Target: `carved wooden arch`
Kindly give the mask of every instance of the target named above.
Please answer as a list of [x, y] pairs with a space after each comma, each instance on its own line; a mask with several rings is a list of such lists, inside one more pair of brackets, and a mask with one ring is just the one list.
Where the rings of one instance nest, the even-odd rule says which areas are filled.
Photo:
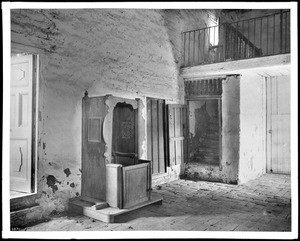
[[[105, 144], [105, 151], [104, 155], [106, 163], [111, 163], [112, 149], [112, 138], [113, 118], [113, 113], [114, 109], [118, 103], [123, 103], [130, 104], [133, 108], [134, 109], [138, 109], [138, 101], [140, 100], [124, 99], [126, 98], [115, 97], [111, 95], [107, 95], [106, 98], [105, 103], [108, 109], [107, 115], [105, 117], [103, 124], [103, 137]], [[139, 131], [139, 126], [138, 129]]]

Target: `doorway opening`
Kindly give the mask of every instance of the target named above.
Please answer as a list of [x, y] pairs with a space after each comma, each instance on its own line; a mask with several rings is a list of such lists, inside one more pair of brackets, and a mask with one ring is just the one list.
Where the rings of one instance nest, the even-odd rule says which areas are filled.
[[37, 146], [37, 112], [38, 100], [37, 96], [38, 84], [37, 72], [38, 62], [38, 56], [30, 55], [25, 55], [21, 56], [11, 56], [10, 99], [10, 198], [16, 198], [32, 194], [36, 192], [36, 186]]
[[221, 102], [220, 98], [199, 98], [196, 100], [188, 100], [189, 112], [189, 131], [190, 135], [189, 142], [189, 162], [202, 164], [216, 166], [220, 165], [221, 157]]

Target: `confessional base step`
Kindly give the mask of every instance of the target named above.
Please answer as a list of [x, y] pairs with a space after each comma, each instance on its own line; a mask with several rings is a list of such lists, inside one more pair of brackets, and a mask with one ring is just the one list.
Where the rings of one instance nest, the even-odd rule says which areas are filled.
[[69, 202], [69, 206], [68, 211], [71, 213], [75, 212], [76, 213], [84, 215], [94, 219], [99, 220], [103, 222], [112, 223], [114, 222], [114, 217], [146, 206], [153, 204], [162, 204], [162, 199], [163, 198], [156, 194], [152, 194], [150, 200], [145, 201], [135, 205], [133, 207], [122, 209], [111, 207], [103, 205], [103, 209], [96, 209], [95, 207], [95, 203], [87, 202], [89, 201], [83, 200], [86, 198], [80, 198], [80, 197]]

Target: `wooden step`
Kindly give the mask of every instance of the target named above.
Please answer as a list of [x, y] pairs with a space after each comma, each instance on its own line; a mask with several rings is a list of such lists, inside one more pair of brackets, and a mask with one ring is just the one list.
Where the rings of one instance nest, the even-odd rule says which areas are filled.
[[220, 144], [212, 141], [210, 142], [204, 142], [200, 147], [199, 145], [198, 150], [202, 149], [206, 150], [205, 149], [211, 150], [209, 149], [214, 150], [219, 150], [220, 146]]
[[213, 118], [209, 120], [209, 124], [214, 124], [219, 125], [219, 120], [217, 118]]
[[217, 141], [219, 140], [219, 135], [216, 133], [209, 131], [207, 131], [205, 137], [203, 138], [208, 139], [218, 140]]
[[197, 147], [197, 152], [218, 152], [219, 154], [219, 145], [214, 145], [209, 146], [202, 146], [198, 148]]
[[91, 208], [95, 210], [98, 210], [108, 207], [108, 203], [105, 202], [100, 200], [85, 196], [81, 196], [78, 198], [84, 201], [88, 202], [92, 204]]
[[218, 157], [219, 155], [219, 153], [209, 152], [198, 152], [193, 154], [195, 155], [193, 156], [206, 157]]
[[219, 160], [220, 159], [219, 156], [213, 156], [215, 157], [211, 156], [198, 156], [196, 155], [193, 157], [199, 160], [203, 160], [212, 161]]
[[[162, 204], [162, 197], [156, 194], [152, 194], [150, 199], [148, 200], [135, 205], [132, 207], [124, 209], [115, 208], [109, 206], [101, 209], [97, 209], [93, 208], [94, 204], [79, 197], [72, 200], [70, 200], [69, 205], [68, 212], [72, 213], [74, 212], [93, 218], [101, 221], [110, 223], [114, 222], [114, 217], [140, 208], [146, 206], [153, 204]], [[103, 202], [105, 201], [100, 201]]]
[[205, 150], [219, 150], [219, 145], [220, 147], [219, 143], [204, 143], [196, 149], [201, 150], [201, 149]]
[[210, 129], [214, 129], [219, 130], [220, 126], [219, 127], [219, 123], [213, 123], [211, 122], [209, 123], [207, 128]]
[[213, 135], [217, 137], [219, 137], [219, 131], [211, 128], [209, 128], [205, 131], [206, 135]]

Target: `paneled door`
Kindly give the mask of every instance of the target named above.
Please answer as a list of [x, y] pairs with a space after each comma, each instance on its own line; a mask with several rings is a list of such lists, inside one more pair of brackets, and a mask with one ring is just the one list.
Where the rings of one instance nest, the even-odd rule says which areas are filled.
[[127, 166], [123, 166], [122, 171], [123, 169], [123, 208], [128, 208], [140, 203], [146, 201], [150, 199], [151, 179], [151, 170], [150, 163], [142, 163], [135, 165]]
[[275, 173], [290, 174], [291, 170], [290, 143], [290, 76], [282, 76], [278, 77], [267, 78], [267, 173]]
[[106, 177], [105, 168], [105, 159], [103, 155], [105, 151], [105, 144], [103, 140], [103, 131], [102, 127], [104, 118], [107, 113], [107, 108], [105, 104], [105, 97], [88, 97], [86, 94], [82, 101], [82, 167], [81, 190], [81, 196], [89, 197], [101, 200], [105, 200]]
[[168, 107], [168, 116], [169, 148], [169, 156], [170, 166], [181, 164], [187, 161], [187, 140], [188, 142], [187, 133], [188, 128], [187, 123], [187, 105], [183, 105], [169, 104]]
[[153, 174], [164, 173], [166, 172], [166, 166], [167, 154], [166, 147], [167, 149], [166, 136], [166, 109], [165, 100], [159, 99], [147, 98], [147, 151], [148, 159], [151, 160], [152, 166], [152, 170]]
[[27, 193], [31, 193], [32, 153], [32, 95], [33, 73], [33, 58], [32, 54], [27, 56], [17, 57], [11, 57], [11, 81], [10, 85], [11, 89], [10, 96], [10, 190]]

